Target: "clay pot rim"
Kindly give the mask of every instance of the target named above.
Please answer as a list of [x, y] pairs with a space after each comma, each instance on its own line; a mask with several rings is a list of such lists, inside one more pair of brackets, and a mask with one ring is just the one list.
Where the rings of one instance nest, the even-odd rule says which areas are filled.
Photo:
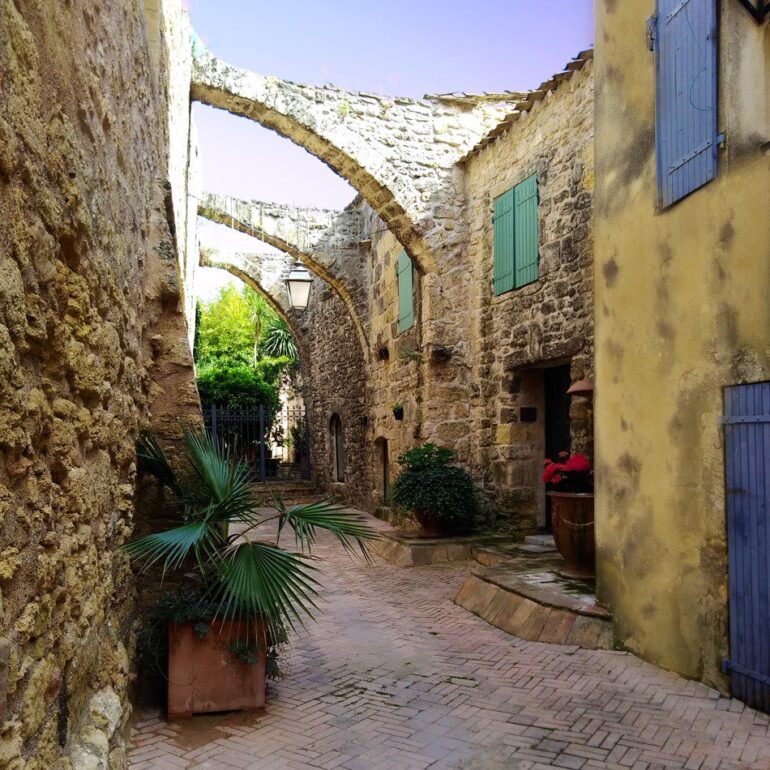
[[545, 493], [549, 496], [563, 497], [578, 498], [594, 498], [594, 492], [586, 493], [588, 492], [568, 492], [552, 491], [548, 491]]

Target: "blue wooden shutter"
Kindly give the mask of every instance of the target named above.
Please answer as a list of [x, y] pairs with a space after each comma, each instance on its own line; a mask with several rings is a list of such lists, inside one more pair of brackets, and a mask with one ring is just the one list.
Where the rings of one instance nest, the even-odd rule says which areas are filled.
[[514, 229], [513, 190], [509, 190], [494, 200], [494, 235], [493, 291], [495, 295], [499, 295], [514, 288]]
[[537, 176], [533, 175], [519, 184], [514, 189], [514, 221], [515, 287], [520, 287], [538, 280], [538, 189]]
[[716, 0], [658, 0], [658, 12], [655, 37], [657, 73], [656, 118], [656, 140], [658, 187], [661, 205], [667, 206], [679, 200], [715, 177], [717, 169], [718, 130], [717, 125], [717, 19]]
[[398, 331], [402, 332], [412, 327], [414, 323], [413, 278], [413, 267], [411, 259], [404, 249], [399, 255], [397, 272], [398, 288]]
[[723, 662], [723, 669], [730, 672], [732, 694], [755, 708], [770, 712], [770, 382], [731, 386], [725, 389], [725, 435], [726, 499], [729, 591], [730, 657]]

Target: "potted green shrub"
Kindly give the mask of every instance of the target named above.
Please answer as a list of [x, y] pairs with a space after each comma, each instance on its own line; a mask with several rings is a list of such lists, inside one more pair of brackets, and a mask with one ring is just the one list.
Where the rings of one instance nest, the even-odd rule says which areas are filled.
[[410, 512], [427, 534], [436, 535], [458, 534], [471, 530], [475, 523], [479, 507], [478, 498], [473, 480], [466, 470], [453, 464], [454, 452], [447, 448], [427, 443], [422, 446], [409, 450], [399, 457], [398, 461], [402, 468], [391, 489], [390, 499], [393, 504]]
[[[171, 494], [176, 520], [171, 528], [138, 538], [124, 546], [143, 571], [160, 565], [163, 576], [175, 572], [185, 577], [189, 599], [168, 624], [168, 707], [170, 716], [238, 709], [256, 709], [264, 707], [266, 667], [277, 645], [286, 639], [286, 630], [312, 616], [319, 584], [308, 558], [319, 528], [331, 532], [344, 548], [352, 552], [356, 546], [368, 559], [367, 542], [377, 536], [361, 515], [326, 501], [287, 507], [279, 499], [266, 509], [254, 495], [250, 467], [213, 441], [207, 433], [186, 430], [183, 439], [185, 455], [192, 472], [190, 481], [176, 472], [154, 437], [145, 433], [137, 445], [140, 468], [154, 475]], [[280, 536], [290, 528], [301, 553], [280, 547]], [[272, 521], [272, 529], [261, 528]]]
[[594, 578], [595, 568], [594, 512], [593, 473], [590, 459], [584, 454], [569, 455], [564, 451], [556, 462], [546, 458], [543, 477], [551, 503], [551, 516], [554, 538], [557, 548], [567, 563], [564, 573], [573, 578]]
[[399, 402], [395, 402], [391, 407], [394, 418], [398, 421], [403, 420], [404, 414], [404, 410], [403, 405]]

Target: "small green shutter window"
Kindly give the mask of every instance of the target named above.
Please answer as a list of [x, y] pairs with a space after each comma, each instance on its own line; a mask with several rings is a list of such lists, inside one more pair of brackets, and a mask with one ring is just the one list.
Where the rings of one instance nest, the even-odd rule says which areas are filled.
[[494, 294], [498, 295], [536, 281], [538, 277], [538, 189], [537, 176], [533, 175], [494, 200], [494, 250], [493, 283]]
[[515, 242], [514, 246], [515, 258], [515, 287], [520, 287], [536, 281], [538, 277], [538, 192], [537, 175], [525, 180], [514, 188], [514, 206], [515, 210], [514, 221]]
[[412, 261], [404, 249], [399, 255], [397, 272], [398, 288], [398, 331], [402, 332], [414, 326], [413, 276], [413, 268]]
[[494, 200], [494, 249], [493, 286], [494, 294], [498, 295], [511, 290], [514, 286], [514, 223], [513, 190], [509, 190]]

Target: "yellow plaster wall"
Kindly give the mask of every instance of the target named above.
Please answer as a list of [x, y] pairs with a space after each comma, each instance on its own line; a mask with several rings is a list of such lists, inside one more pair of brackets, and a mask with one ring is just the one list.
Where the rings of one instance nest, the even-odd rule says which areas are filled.
[[598, 0], [596, 11], [596, 194], [595, 198], [596, 452], [596, 507], [599, 595], [614, 613], [618, 639], [630, 649], [659, 665], [722, 688], [727, 684], [718, 667], [727, 650], [727, 575], [722, 432], [719, 426], [723, 385], [770, 379], [770, 218], [766, 214], [770, 190], [768, 86], [770, 39], [767, 23], [759, 27], [737, 2], [720, 2], [720, 127], [729, 137], [719, 156], [719, 178], [662, 212], [656, 204], [654, 58], [645, 43], [645, 21], [654, 11], [654, 0]]

